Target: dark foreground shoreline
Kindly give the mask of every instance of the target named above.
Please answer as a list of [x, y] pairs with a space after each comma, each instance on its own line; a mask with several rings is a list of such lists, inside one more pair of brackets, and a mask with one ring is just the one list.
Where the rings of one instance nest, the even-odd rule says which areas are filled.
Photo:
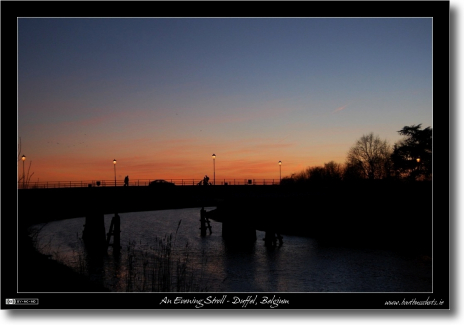
[[19, 243], [21, 243], [19, 247], [18, 266], [18, 292], [109, 292], [110, 290], [96, 283], [92, 282], [88, 276], [79, 274], [70, 268], [38, 252], [33, 246], [32, 241], [25, 230], [19, 235]]

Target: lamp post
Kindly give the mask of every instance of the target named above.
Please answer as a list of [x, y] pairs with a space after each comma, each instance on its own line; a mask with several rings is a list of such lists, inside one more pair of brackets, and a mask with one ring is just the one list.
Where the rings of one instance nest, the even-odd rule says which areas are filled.
[[24, 163], [26, 159], [26, 157], [24, 154], [21, 158], [21, 159], [23, 162], [23, 188], [25, 188], [25, 176], [24, 167]]
[[279, 185], [281, 182], [281, 166], [282, 162], [280, 161], [278, 162], [279, 166], [279, 173], [280, 175], [279, 178], [280, 176], [279, 181]]
[[113, 160], [114, 167], [114, 171], [115, 183], [115, 188], [116, 186], [116, 159]]
[[216, 156], [213, 152], [212, 159], [213, 157], [213, 185], [215, 185], [215, 160]]

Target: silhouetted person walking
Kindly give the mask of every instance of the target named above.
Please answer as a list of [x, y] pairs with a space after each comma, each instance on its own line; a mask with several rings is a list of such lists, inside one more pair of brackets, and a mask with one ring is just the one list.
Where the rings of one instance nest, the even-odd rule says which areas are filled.
[[129, 178], [128, 175], [127, 175], [124, 180], [124, 186], [128, 186], [129, 182]]

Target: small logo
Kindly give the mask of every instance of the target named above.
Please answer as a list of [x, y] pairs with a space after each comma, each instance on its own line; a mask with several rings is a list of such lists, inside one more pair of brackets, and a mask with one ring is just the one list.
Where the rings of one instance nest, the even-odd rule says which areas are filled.
[[6, 304], [11, 305], [38, 305], [39, 303], [39, 299], [35, 298], [24, 298], [20, 299], [6, 299]]

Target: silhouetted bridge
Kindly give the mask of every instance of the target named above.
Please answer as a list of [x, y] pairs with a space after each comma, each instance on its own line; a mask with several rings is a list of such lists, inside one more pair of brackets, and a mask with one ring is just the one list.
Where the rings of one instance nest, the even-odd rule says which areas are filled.
[[[84, 234], [84, 238], [98, 238], [99, 246], [104, 246], [101, 239], [105, 237], [104, 214], [115, 214], [109, 231], [115, 236], [119, 234], [119, 213], [168, 209], [177, 209], [193, 207], [222, 207], [212, 217], [201, 208], [201, 236], [206, 235], [206, 227], [209, 216], [223, 223], [223, 236], [226, 237], [233, 233], [235, 237], [240, 236], [241, 240], [250, 239], [256, 240], [255, 229], [264, 229], [267, 222], [260, 219], [262, 214], [256, 213], [255, 206], [261, 206], [266, 200], [268, 206], [278, 199], [283, 200], [285, 196], [281, 186], [259, 186], [239, 185], [233, 186], [217, 185], [215, 186], [162, 186], [158, 187], [142, 186], [93, 187], [43, 188], [22, 189], [18, 190], [18, 216], [19, 224], [25, 227], [29, 225], [63, 219], [82, 217], [86, 217]], [[255, 211], [252, 218], [249, 217], [251, 211]], [[268, 213], [265, 218], [270, 220]]]
[[[100, 187], [105, 187], [124, 186], [124, 180], [116, 180], [91, 180], [69, 181], [40, 181], [24, 183], [20, 181], [18, 184], [19, 189], [41, 189], [64, 188]], [[216, 185], [280, 185], [280, 179], [262, 179], [250, 178], [244, 179], [228, 178], [209, 179], [209, 183]], [[201, 184], [204, 179], [165, 179], [165, 180], [178, 186], [193, 186]], [[150, 183], [156, 179], [136, 179], [134, 180], [130, 179], [128, 184], [130, 187], [135, 186], [148, 186]]]
[[234, 224], [234, 231], [241, 229], [241, 225], [254, 229], [265, 230], [269, 228], [278, 229], [280, 233], [303, 235], [344, 242], [349, 240], [363, 243], [378, 242], [387, 244], [404, 245], [421, 243], [430, 247], [432, 228], [432, 182], [410, 182], [368, 182], [327, 184], [317, 183], [310, 186], [254, 186], [242, 185], [230, 186], [226, 185], [206, 186], [177, 186], [162, 188], [155, 188], [147, 186], [89, 187], [50, 189], [18, 189], [18, 219], [20, 227], [55, 220], [78, 217], [85, 217], [89, 220], [98, 219], [104, 214], [111, 214], [128, 212], [213, 206], [217, 207], [216, 212], [207, 214], [207, 216], [223, 222], [223, 227], [228, 221]]
[[193, 207], [214, 206], [226, 199], [235, 198], [246, 198], [276, 196], [282, 193], [280, 186], [250, 186], [246, 185], [226, 186], [215, 185], [217, 186], [177, 186], [167, 187], [131, 186], [125, 187], [121, 186], [56, 188], [46, 188], [18, 189], [18, 209], [20, 219], [27, 223], [37, 223], [70, 218], [82, 217], [92, 211], [98, 211], [104, 214], [169, 209], [176, 209]]

